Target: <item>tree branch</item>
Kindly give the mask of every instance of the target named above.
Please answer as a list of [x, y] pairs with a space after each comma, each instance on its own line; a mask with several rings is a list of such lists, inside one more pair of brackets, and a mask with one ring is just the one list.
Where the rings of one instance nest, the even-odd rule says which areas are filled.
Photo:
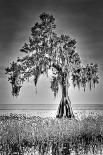
[[53, 63], [52, 66], [53, 67], [59, 72], [62, 73], [62, 68], [58, 65]]

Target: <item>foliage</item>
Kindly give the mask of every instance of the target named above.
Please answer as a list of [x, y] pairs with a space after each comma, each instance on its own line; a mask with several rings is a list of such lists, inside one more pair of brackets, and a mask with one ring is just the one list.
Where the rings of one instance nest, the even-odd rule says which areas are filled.
[[98, 67], [96, 64], [92, 64], [88, 65], [85, 67], [81, 66], [81, 62], [79, 54], [75, 51], [75, 49], [76, 41], [69, 36], [64, 34], [60, 36], [56, 34], [55, 29], [56, 29], [55, 20], [53, 16], [46, 13], [42, 13], [40, 16], [40, 22], [37, 22], [31, 29], [31, 35], [27, 43], [25, 43], [21, 50], [21, 52], [25, 53], [25, 56], [21, 58], [18, 58], [16, 62], [11, 63], [10, 67], [6, 67], [6, 72], [9, 76], [8, 80], [9, 80], [12, 86], [12, 95], [15, 96], [19, 95], [20, 88], [21, 88], [25, 80], [28, 79], [33, 76], [35, 85], [36, 87], [40, 74], [44, 74], [48, 75], [48, 69], [52, 69], [53, 73], [51, 83], [51, 88], [55, 95], [57, 94], [59, 87], [59, 85], [68, 85], [69, 87], [69, 77], [72, 76], [72, 79], [74, 87], [76, 86], [80, 87], [81, 85], [85, 89], [87, 81], [90, 85], [90, 90], [93, 83], [93, 85], [98, 82]]
[[103, 144], [103, 116], [98, 115], [97, 117], [88, 116], [88, 117], [80, 121], [78, 120], [73, 119], [69, 120], [65, 118], [59, 119], [48, 118], [32, 117], [28, 117], [25, 115], [15, 115], [11, 114], [10, 116], [1, 116], [0, 119], [0, 145], [6, 150], [8, 146], [10, 148], [16, 145], [20, 147], [21, 147], [25, 148], [34, 146], [34, 147], [43, 145], [42, 146], [46, 145], [47, 146], [56, 145], [60, 146], [63, 144], [68, 143], [71, 150], [75, 149], [79, 150], [93, 147], [92, 148], [96, 147]]
[[74, 87], [77, 86], [78, 86], [79, 89], [81, 85], [84, 89], [85, 92], [86, 84], [89, 83], [90, 89], [90, 91], [93, 85], [95, 87], [96, 82], [98, 84], [99, 81], [97, 80], [99, 79], [97, 74], [98, 70], [98, 65], [96, 64], [92, 64], [91, 62], [90, 66], [88, 63], [86, 67], [82, 67], [78, 69], [74, 69], [74, 72], [72, 74], [72, 78]]

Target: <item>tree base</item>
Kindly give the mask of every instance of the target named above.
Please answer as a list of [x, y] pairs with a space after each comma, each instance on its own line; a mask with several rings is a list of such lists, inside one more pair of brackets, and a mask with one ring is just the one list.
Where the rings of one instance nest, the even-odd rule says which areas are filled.
[[61, 99], [60, 103], [56, 117], [57, 118], [63, 118], [61, 117], [70, 118], [68, 119], [73, 118], [75, 117], [72, 110], [71, 103], [69, 99], [69, 97], [67, 98], [62, 98], [62, 101]]

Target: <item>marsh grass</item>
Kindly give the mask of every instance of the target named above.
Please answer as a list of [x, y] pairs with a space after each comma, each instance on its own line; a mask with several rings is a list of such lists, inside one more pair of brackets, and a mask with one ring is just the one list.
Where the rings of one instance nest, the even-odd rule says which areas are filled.
[[62, 119], [47, 118], [43, 118], [34, 116], [30, 117], [23, 115], [9, 114], [11, 115], [4, 115], [0, 116], [0, 151], [5, 152], [9, 155], [10, 153], [13, 154], [13, 152], [19, 152], [19, 154], [25, 154], [25, 152], [30, 152], [31, 148], [32, 150], [32, 155], [37, 150], [42, 155], [51, 151], [51, 154], [54, 155], [66, 154], [68, 155], [72, 153], [74, 150], [75, 154], [85, 154], [89, 151], [95, 154], [98, 149], [102, 155], [103, 151], [102, 153], [103, 137], [103, 116], [99, 115], [95, 117], [89, 116], [81, 120], [71, 119], [62, 118]]

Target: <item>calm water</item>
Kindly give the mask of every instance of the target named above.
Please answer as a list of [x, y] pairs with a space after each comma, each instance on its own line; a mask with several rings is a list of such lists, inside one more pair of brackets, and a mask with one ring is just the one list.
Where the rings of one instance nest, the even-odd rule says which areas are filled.
[[[11, 113], [16, 114], [24, 114], [28, 115], [33, 116], [33, 115], [43, 117], [55, 117], [57, 113], [58, 107], [58, 105], [56, 104], [0, 104], [0, 115], [5, 114], [7, 115]], [[103, 104], [76, 104], [74, 105], [74, 104], [72, 105], [73, 111], [74, 113], [76, 118], [81, 119], [87, 117], [89, 115], [94, 115], [92, 116], [99, 115], [103, 115]]]

